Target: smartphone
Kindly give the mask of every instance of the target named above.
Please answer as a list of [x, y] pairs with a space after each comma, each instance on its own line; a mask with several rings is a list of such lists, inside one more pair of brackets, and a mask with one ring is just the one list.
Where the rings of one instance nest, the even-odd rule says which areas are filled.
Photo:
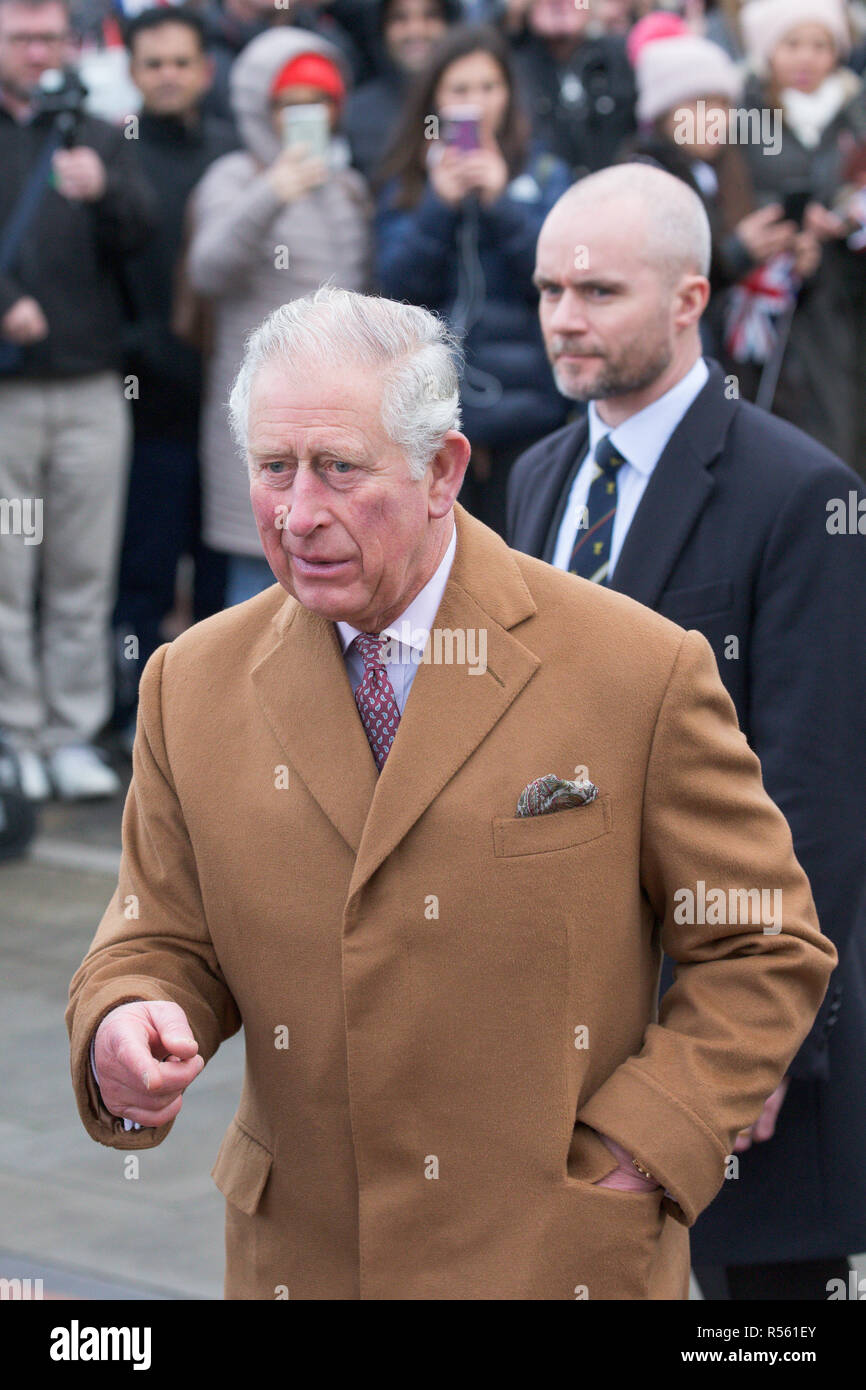
[[324, 103], [305, 103], [283, 107], [280, 114], [284, 146], [288, 148], [302, 144], [306, 146], [310, 157], [326, 160], [330, 139], [329, 107]]
[[794, 222], [798, 227], [802, 227], [807, 206], [814, 199], [810, 188], [796, 187], [788, 190], [785, 194], [783, 200], [784, 220]]
[[480, 112], [478, 108], [470, 106], [452, 106], [442, 110], [440, 114], [440, 137], [445, 145], [465, 153], [474, 151], [480, 148]]

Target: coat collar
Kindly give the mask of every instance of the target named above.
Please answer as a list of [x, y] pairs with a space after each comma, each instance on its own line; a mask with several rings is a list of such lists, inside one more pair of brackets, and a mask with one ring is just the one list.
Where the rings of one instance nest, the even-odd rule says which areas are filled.
[[624, 542], [611, 582], [611, 588], [655, 609], [669, 577], [688, 538], [717, 484], [712, 469], [722, 452], [738, 403], [727, 398], [725, 377], [720, 365], [710, 360], [710, 377], [674, 432], [651, 477]]
[[422, 663], [416, 674], [392, 750], [379, 776], [356, 708], [334, 624], [287, 597], [274, 619], [275, 643], [251, 671], [257, 698], [292, 767], [357, 858], [351, 890], [359, 889], [387, 857], [502, 716], [538, 668], [539, 662], [509, 631], [537, 611], [513, 553], [498, 536], [456, 505], [457, 553], [436, 618], [436, 630], [486, 630], [487, 666], [484, 674], [470, 674], [467, 665]]

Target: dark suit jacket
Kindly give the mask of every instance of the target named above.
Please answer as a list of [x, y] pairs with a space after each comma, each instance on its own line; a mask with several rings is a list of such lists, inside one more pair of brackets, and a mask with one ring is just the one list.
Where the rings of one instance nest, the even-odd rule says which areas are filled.
[[[614, 570], [610, 586], [708, 638], [747, 738], [761, 760], [765, 786], [788, 819], [798, 857], [810, 879], [822, 927], [839, 949], [840, 963], [814, 1027], [790, 1069], [793, 1081], [774, 1139], [742, 1155], [739, 1180], [729, 1181], [692, 1233], [695, 1260], [748, 1263], [849, 1253], [866, 1248], [866, 1105], [861, 1071], [866, 1042], [866, 537], [829, 531], [831, 499], [866, 498], [864, 485], [840, 460], [795, 428], [731, 395], [719, 365], [710, 361], [710, 379], [678, 427], [650, 479]], [[582, 419], [539, 442], [517, 460], [509, 484], [508, 541], [515, 548], [550, 562], [572, 480], [587, 450], [588, 424]]]

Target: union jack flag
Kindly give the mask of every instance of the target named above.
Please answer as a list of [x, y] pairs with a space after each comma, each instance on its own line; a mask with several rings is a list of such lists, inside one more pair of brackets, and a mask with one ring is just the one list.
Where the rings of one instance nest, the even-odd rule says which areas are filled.
[[795, 302], [802, 282], [794, 270], [794, 257], [784, 252], [753, 270], [731, 291], [727, 308], [725, 340], [728, 353], [735, 361], [765, 363], [771, 356], [777, 340], [779, 321]]

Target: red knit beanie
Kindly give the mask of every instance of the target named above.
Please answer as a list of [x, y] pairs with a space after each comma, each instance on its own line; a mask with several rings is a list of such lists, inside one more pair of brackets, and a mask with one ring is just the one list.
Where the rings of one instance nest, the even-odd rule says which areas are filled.
[[345, 85], [337, 65], [325, 56], [315, 52], [301, 53], [286, 63], [276, 76], [271, 85], [270, 92], [271, 98], [284, 89], [298, 85], [314, 87], [333, 99], [339, 106], [345, 95]]

